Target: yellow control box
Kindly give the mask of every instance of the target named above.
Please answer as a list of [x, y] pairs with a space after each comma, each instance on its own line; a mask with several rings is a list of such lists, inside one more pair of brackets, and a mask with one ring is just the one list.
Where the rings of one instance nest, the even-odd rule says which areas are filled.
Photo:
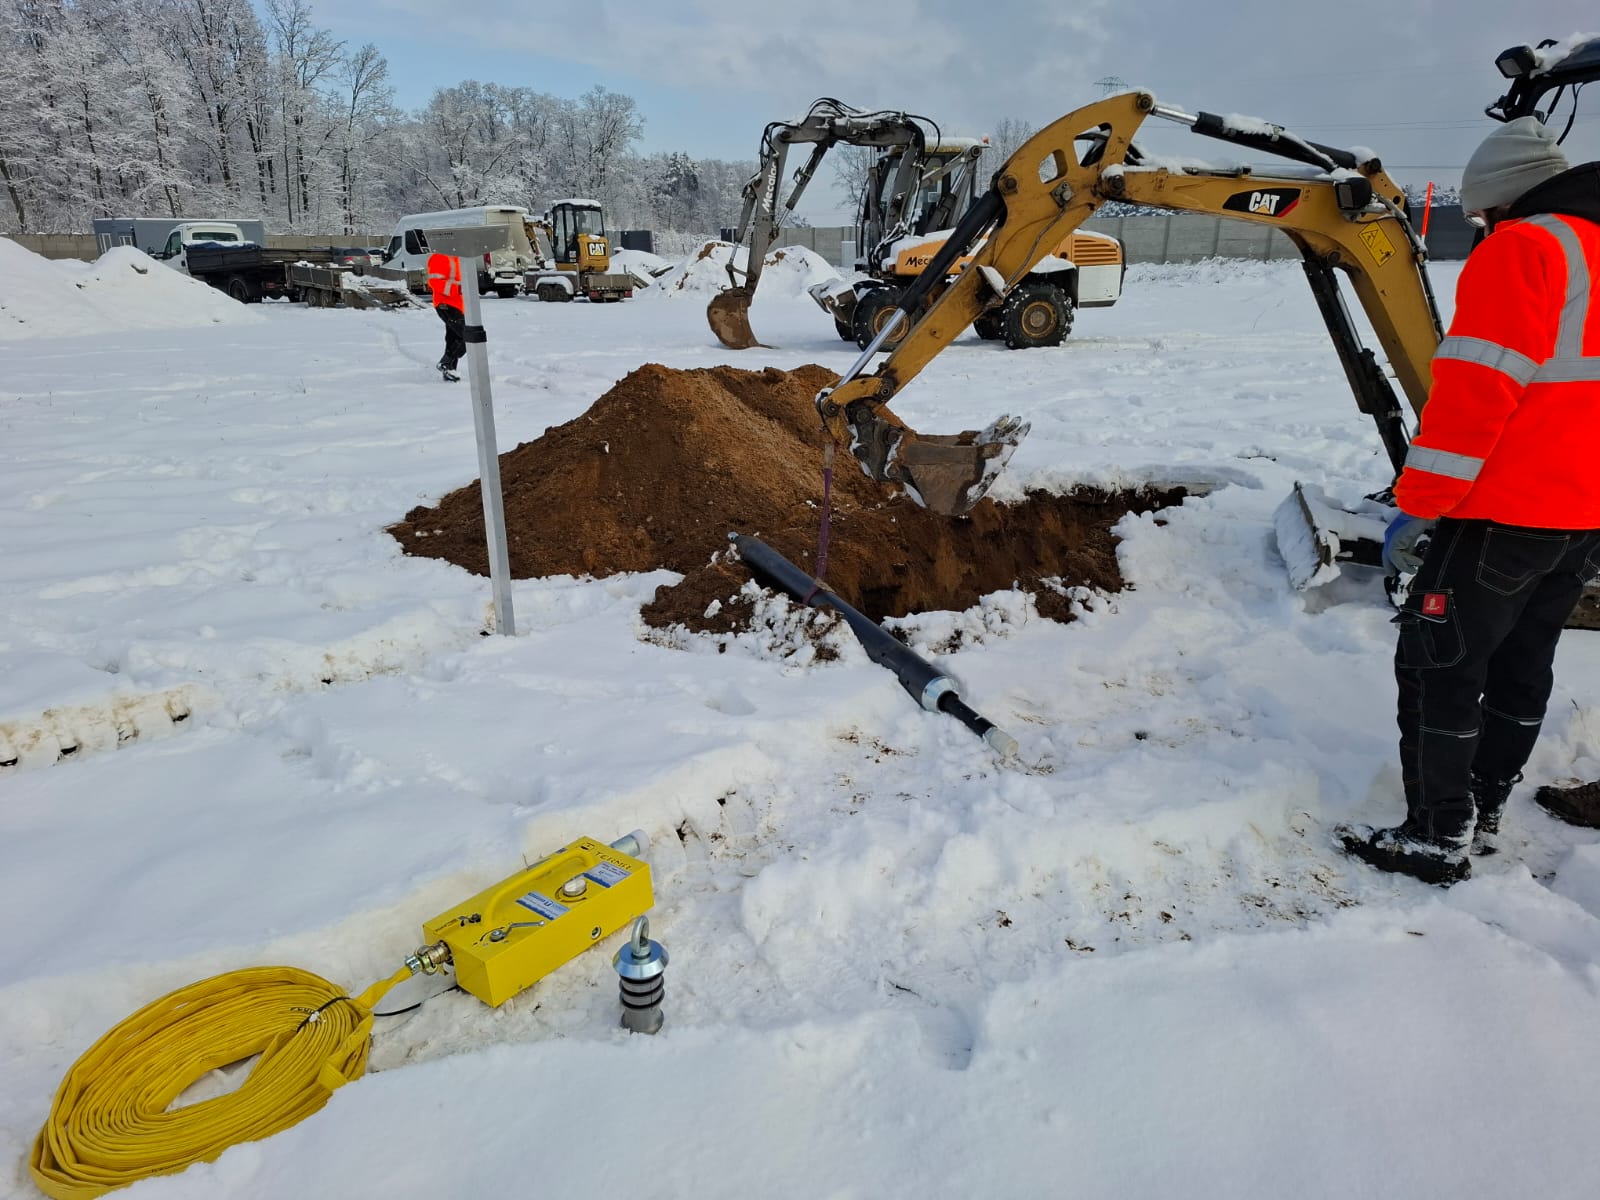
[[424, 924], [424, 937], [447, 945], [458, 985], [487, 1004], [498, 1006], [589, 947], [647, 912], [654, 902], [649, 864], [593, 839], [583, 837]]

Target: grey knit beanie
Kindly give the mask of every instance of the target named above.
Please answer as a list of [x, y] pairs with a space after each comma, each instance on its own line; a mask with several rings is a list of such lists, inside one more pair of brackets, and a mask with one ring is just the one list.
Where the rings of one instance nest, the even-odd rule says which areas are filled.
[[1465, 211], [1484, 211], [1513, 202], [1534, 186], [1568, 169], [1569, 163], [1550, 130], [1534, 117], [1526, 116], [1505, 123], [1489, 135], [1472, 155], [1463, 172], [1459, 198]]

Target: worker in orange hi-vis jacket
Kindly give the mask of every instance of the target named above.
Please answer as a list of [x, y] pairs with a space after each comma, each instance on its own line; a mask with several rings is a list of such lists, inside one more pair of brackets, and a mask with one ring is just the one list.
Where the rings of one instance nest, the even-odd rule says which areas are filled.
[[[1401, 610], [1395, 664], [1406, 819], [1394, 828], [1344, 827], [1339, 832], [1345, 850], [1374, 866], [1445, 885], [1470, 875], [1470, 853], [1493, 852], [1504, 806], [1534, 747], [1552, 687], [1556, 643], [1587, 582], [1600, 571], [1600, 162], [1571, 168], [1546, 126], [1525, 116], [1507, 123], [1485, 139], [1465, 168], [1460, 195], [1469, 220], [1490, 230], [1461, 270], [1454, 319], [1433, 360], [1433, 386], [1394, 494], [1400, 511], [1385, 539], [1384, 561], [1392, 573], [1416, 572]], [[1554, 808], [1563, 819], [1600, 827], [1600, 806]]]
[[437, 365], [445, 381], [458, 381], [460, 376], [454, 371], [465, 351], [462, 281], [460, 260], [453, 256], [435, 253], [428, 258], [428, 280], [435, 310], [445, 324], [445, 344], [444, 353]]

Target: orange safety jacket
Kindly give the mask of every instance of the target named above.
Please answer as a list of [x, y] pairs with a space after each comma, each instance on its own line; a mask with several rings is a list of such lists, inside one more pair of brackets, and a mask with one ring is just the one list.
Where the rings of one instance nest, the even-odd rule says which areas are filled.
[[1503, 221], [1469, 256], [1458, 282], [1456, 314], [1433, 360], [1433, 385], [1394, 494], [1405, 513], [1424, 518], [1486, 519], [1505, 524], [1563, 530], [1600, 530], [1600, 299], [1600, 223], [1565, 210]]
[[428, 258], [428, 281], [435, 307], [449, 307], [464, 311], [461, 284], [462, 278], [459, 258], [452, 256], [433, 252]]

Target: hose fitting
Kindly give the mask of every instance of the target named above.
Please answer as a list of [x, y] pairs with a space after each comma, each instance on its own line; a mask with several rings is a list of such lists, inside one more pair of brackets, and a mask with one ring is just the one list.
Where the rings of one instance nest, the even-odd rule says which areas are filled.
[[413, 973], [433, 974], [442, 970], [451, 963], [452, 959], [450, 948], [443, 940], [433, 944], [420, 947], [404, 960], [405, 966]]

